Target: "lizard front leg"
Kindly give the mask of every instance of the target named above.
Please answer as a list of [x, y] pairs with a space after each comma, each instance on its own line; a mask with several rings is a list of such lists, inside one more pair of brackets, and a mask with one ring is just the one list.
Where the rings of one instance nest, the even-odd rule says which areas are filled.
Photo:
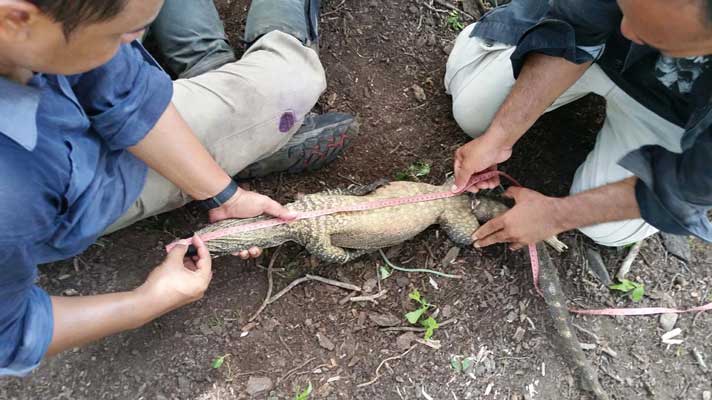
[[[484, 223], [485, 222], [498, 216], [499, 215], [504, 213], [510, 209], [507, 206], [501, 202], [487, 197], [478, 197], [476, 205], [474, 208], [474, 212], [478, 220]], [[545, 244], [546, 243], [559, 253], [563, 253], [569, 247], [562, 242], [555, 236], [544, 240]]]
[[362, 250], [346, 249], [335, 246], [331, 243], [331, 239], [329, 235], [320, 235], [319, 237], [312, 238], [305, 243], [305, 247], [307, 251], [321, 260], [330, 263], [344, 264], [353, 260], [369, 252], [368, 250]]

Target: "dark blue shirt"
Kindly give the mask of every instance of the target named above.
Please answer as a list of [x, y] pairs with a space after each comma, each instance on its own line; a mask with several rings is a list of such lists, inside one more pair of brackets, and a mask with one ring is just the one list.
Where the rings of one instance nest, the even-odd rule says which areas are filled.
[[[473, 31], [473, 36], [518, 46], [511, 57], [515, 75], [519, 73], [528, 54], [539, 53], [564, 58], [574, 63], [597, 62], [608, 76], [628, 94], [644, 106], [671, 122], [686, 129], [681, 141], [682, 153], [674, 153], [660, 146], [645, 146], [626, 155], [619, 163], [639, 178], [635, 190], [642, 217], [649, 223], [662, 231], [683, 235], [694, 235], [706, 241], [712, 241], [712, 227], [707, 214], [712, 206], [712, 169], [709, 164], [712, 157], [712, 57], [705, 56], [675, 59], [666, 56], [651, 47], [637, 45], [623, 37], [620, 28], [622, 14], [616, 0], [514, 0], [509, 4], [495, 9], [483, 17]], [[594, 57], [589, 49], [598, 47], [604, 51], [600, 57]]]
[[46, 292], [35, 286], [38, 265], [71, 257], [83, 251], [138, 198], [145, 181], [147, 166], [125, 150], [143, 139], [167, 108], [172, 98], [172, 82], [138, 43], [122, 46], [116, 56], [103, 66], [84, 74], [72, 76], [36, 74], [26, 86], [0, 78], [0, 207], [0, 375], [24, 375], [36, 367], [45, 355], [53, 333], [52, 305]]

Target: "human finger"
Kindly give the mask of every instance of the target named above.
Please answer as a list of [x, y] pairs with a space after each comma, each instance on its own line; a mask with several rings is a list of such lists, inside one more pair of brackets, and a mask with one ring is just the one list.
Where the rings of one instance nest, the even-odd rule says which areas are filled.
[[499, 231], [504, 228], [504, 222], [501, 216], [491, 220], [483, 225], [478, 229], [474, 233], [472, 237], [475, 242], [481, 239], [483, 239], [494, 233]]

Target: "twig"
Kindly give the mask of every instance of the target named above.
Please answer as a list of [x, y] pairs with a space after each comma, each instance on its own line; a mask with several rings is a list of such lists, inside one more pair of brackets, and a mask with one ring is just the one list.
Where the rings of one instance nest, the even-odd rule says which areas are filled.
[[[388, 327], [379, 329], [384, 332], [393, 331], [418, 332], [425, 332], [426, 330], [425, 328], [409, 327]], [[454, 318], [438, 323], [439, 327], [443, 327], [457, 322], [457, 319]]]
[[294, 368], [289, 371], [283, 376], [277, 380], [278, 383], [283, 381], [290, 377], [290, 376], [316, 359], [316, 357], [312, 357], [300, 365]]
[[459, 13], [469, 18], [473, 21], [477, 19], [468, 13], [449, 3], [443, 0], [434, 0], [434, 2], [438, 4], [451, 10], [457, 11]]
[[363, 184], [347, 176], [337, 173], [337, 176], [345, 180], [346, 180], [355, 185], [360, 186]]
[[349, 299], [352, 303], [353, 302], [374, 301], [384, 296], [389, 292], [386, 288], [378, 293], [373, 295], [352, 297]]
[[699, 364], [700, 368], [703, 372], [707, 372], [708, 368], [702, 355], [696, 348], [694, 348], [691, 350], [698, 364]]
[[238, 373], [230, 376], [230, 378], [236, 378], [244, 376], [254, 375], [256, 374], [267, 373], [271, 371], [261, 370], [255, 370], [257, 371], [252, 371], [248, 372]]
[[262, 313], [269, 303], [269, 300], [272, 294], [273, 288], [273, 267], [281, 248], [281, 245], [275, 251], [268, 265], [267, 271], [268, 279], [268, 288], [266, 296], [262, 304], [255, 314], [247, 322], [252, 322]]
[[623, 281], [626, 277], [626, 276], [630, 271], [632, 265], [634, 261], [639, 253], [642, 246], [643, 241], [639, 241], [633, 246], [624, 260], [619, 270], [616, 275], [616, 277], [619, 281]]
[[413, 345], [406, 351], [400, 355], [392, 357], [387, 358], [382, 361], [377, 368], [375, 374], [376, 375], [371, 381], [367, 382], [357, 385], [358, 388], [369, 386], [375, 383], [379, 380], [381, 376], [380, 374], [380, 370], [383, 366], [383, 365], [389, 361], [392, 361], [400, 359], [404, 357], [408, 354], [414, 349], [418, 346], [417, 344]]
[[305, 275], [310, 280], [318, 281], [323, 283], [342, 288], [343, 289], [354, 291], [362, 291], [361, 287], [351, 284], [338, 281], [325, 278], [320, 276], [312, 275]]
[[280, 335], [278, 335], [278, 337], [280, 341], [284, 346], [288, 353], [293, 357], [294, 355], [291, 349], [287, 344], [283, 337]]
[[432, 11], [439, 13], [448, 13], [448, 11], [446, 10], [441, 10], [436, 8], [431, 5], [426, 1], [424, 1], [423, 4], [424, 6]]
[[597, 343], [601, 341], [600, 340], [598, 336], [594, 333], [586, 329], [575, 323], [572, 323], [573, 327], [584, 333], [585, 333], [594, 339]]
[[409, 269], [400, 267], [393, 264], [386, 256], [382, 249], [378, 249], [385, 263], [391, 268], [398, 271], [410, 273], [424, 273], [431, 274], [442, 277], [446, 278], [455, 279], [460, 279], [464, 278], [460, 275], [453, 275], [427, 269]]
[[321, 14], [321, 17], [324, 17], [330, 15], [339, 11], [344, 4], [345, 4], [346, 0], [342, 0], [341, 3], [332, 10], [325, 13]]
[[267, 299], [267, 304], [271, 304], [275, 302], [284, 295], [298, 285], [305, 282], [310, 281], [317, 281], [334, 286], [353, 291], [363, 291], [360, 287], [350, 284], [329, 279], [318, 276], [310, 275], [305, 276], [294, 281], [281, 291], [268, 300]]

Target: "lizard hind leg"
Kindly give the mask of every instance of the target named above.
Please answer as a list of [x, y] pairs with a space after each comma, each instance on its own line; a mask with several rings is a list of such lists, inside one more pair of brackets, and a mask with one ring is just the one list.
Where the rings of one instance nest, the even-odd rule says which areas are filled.
[[447, 207], [439, 219], [438, 222], [447, 235], [455, 244], [461, 247], [471, 246], [473, 242], [472, 237], [473, 233], [478, 229], [480, 225], [475, 215], [470, 209], [469, 200], [464, 199], [454, 207]]
[[337, 189], [327, 190], [326, 193], [330, 195], [363, 196], [369, 194], [380, 188], [388, 185], [389, 181], [384, 178], [370, 184], [366, 185], [352, 185], [347, 188], [341, 189]]
[[325, 235], [309, 240], [305, 245], [305, 247], [309, 253], [315, 256], [324, 262], [342, 264], [349, 262], [369, 252], [369, 250], [361, 250], [347, 249], [335, 246], [331, 242], [330, 236]]

